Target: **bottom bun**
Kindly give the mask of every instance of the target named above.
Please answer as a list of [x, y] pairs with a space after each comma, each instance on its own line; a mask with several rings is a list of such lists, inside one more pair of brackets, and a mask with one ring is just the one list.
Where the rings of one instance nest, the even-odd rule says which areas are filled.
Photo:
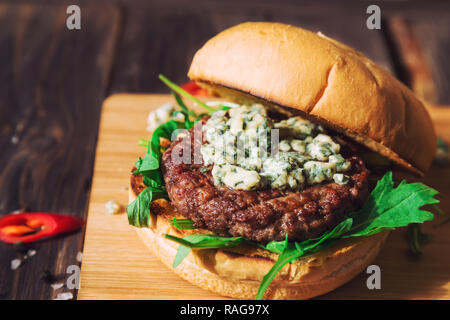
[[[240, 299], [255, 299], [261, 280], [277, 260], [278, 254], [247, 244], [237, 246], [224, 249], [191, 250], [187, 257], [174, 269], [172, 265], [179, 245], [163, 237], [165, 233], [180, 237], [195, 233], [212, 233], [206, 229], [180, 230], [172, 226], [170, 222], [174, 217], [183, 218], [167, 200], [160, 199], [152, 202], [151, 209], [149, 228], [136, 228], [139, 237], [160, 261], [182, 278], [195, 285], [223, 296]], [[271, 283], [265, 294], [263, 299], [307, 299], [330, 292], [353, 278], [375, 259], [387, 237], [389, 232], [383, 232], [372, 236], [341, 240], [335, 244], [316, 253], [301, 258], [283, 267]], [[132, 175], [129, 191], [129, 202], [131, 203], [143, 189], [141, 178]]]

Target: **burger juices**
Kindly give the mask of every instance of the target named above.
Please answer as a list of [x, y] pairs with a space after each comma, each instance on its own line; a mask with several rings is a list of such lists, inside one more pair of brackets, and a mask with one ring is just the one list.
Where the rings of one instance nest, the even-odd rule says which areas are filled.
[[[436, 141], [434, 131], [425, 109], [406, 88], [359, 53], [332, 40], [286, 25], [266, 23], [247, 23], [230, 29], [212, 39], [199, 51], [194, 59], [189, 75], [205, 88], [238, 104], [231, 108], [225, 104], [213, 107], [194, 97], [164, 77], [159, 76], [172, 90], [179, 107], [178, 119], [165, 122], [154, 131], [145, 156], [137, 161], [131, 180], [130, 196], [131, 202], [127, 209], [130, 224], [136, 226], [141, 237], [158, 257], [186, 280], [217, 293], [237, 298], [271, 298], [280, 299], [307, 298], [330, 291], [354, 277], [376, 256], [387, 235], [387, 230], [433, 219], [433, 214], [420, 208], [425, 205], [436, 203], [436, 191], [420, 183], [401, 183], [395, 187], [390, 169], [399, 167], [420, 175], [430, 165]], [[380, 172], [380, 166], [374, 167], [362, 159], [382, 159], [385, 171], [377, 183], [369, 186], [370, 170]], [[303, 59], [312, 53], [311, 64], [298, 71], [285, 65], [300, 58], [290, 52], [299, 52]], [[267, 58], [267, 65], [263, 68], [248, 55], [257, 47], [263, 48], [261, 54]], [[206, 114], [197, 114], [186, 107], [181, 97], [188, 98], [205, 108]], [[314, 82], [323, 81], [319, 72], [325, 70], [325, 86], [315, 94]], [[334, 79], [348, 75], [348, 67], [353, 80], [335, 86]], [[299, 72], [310, 72], [310, 83], [299, 82]], [[414, 138], [416, 146], [407, 149], [398, 143]], [[336, 90], [343, 93], [332, 105], [324, 101], [335, 94]], [[360, 104], [357, 110], [340, 109], [345, 100], [351, 109], [356, 100]], [[423, 133], [413, 132], [410, 126], [419, 123]], [[181, 129], [186, 130], [169, 144]], [[323, 67], [328, 59], [332, 67]], [[352, 85], [361, 88], [356, 94]], [[369, 71], [373, 76], [365, 83]], [[397, 121], [392, 115], [402, 116]], [[201, 161], [196, 161], [199, 150]]]

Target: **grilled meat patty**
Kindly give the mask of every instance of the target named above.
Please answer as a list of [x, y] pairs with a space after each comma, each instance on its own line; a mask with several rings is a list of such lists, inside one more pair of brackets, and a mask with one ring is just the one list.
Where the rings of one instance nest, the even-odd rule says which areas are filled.
[[[194, 221], [195, 226], [208, 229], [221, 236], [242, 236], [261, 243], [266, 243], [273, 240], [280, 241], [285, 239], [287, 234], [289, 241], [302, 241], [320, 236], [326, 231], [331, 229], [344, 219], [349, 213], [360, 208], [368, 196], [368, 180], [369, 172], [360, 158], [356, 154], [358, 149], [354, 144], [339, 136], [332, 137], [341, 145], [342, 153], [346, 160], [351, 161], [351, 169], [346, 173], [350, 178], [348, 184], [339, 184], [331, 182], [315, 185], [299, 192], [287, 190], [271, 189], [252, 191], [233, 190], [225, 186], [215, 186], [211, 172], [212, 166], [206, 167], [202, 164], [187, 164], [174, 161], [172, 151], [179, 157], [183, 156], [183, 150], [190, 150], [192, 163], [194, 163], [194, 135], [190, 134], [190, 139], [179, 139], [171, 144], [168, 150], [163, 154], [162, 167], [167, 190], [171, 202], [183, 216]], [[176, 147], [181, 143], [191, 144], [186, 148]]]

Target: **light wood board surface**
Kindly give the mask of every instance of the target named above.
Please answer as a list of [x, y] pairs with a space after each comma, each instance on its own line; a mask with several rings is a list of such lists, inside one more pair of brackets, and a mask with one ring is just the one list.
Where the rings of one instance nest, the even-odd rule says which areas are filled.
[[[172, 101], [171, 95], [129, 94], [122, 94], [109, 97], [103, 105], [89, 208], [81, 272], [81, 281], [77, 299], [221, 299], [224, 298], [196, 287], [177, 276], [151, 255], [132, 228], [128, 224], [124, 208], [127, 204], [130, 170], [137, 158], [144, 155], [146, 150], [137, 144], [138, 138], [148, 138], [149, 134], [146, 130], [146, 119], [149, 112], [163, 104]], [[374, 262], [381, 267], [381, 290], [368, 290], [366, 286], [367, 274], [363, 273], [342, 287], [319, 298], [330, 299], [450, 299], [450, 222], [438, 228], [432, 228], [433, 224], [443, 219], [438, 215], [434, 222], [426, 224], [424, 230], [434, 235], [434, 241], [425, 247], [421, 258], [412, 257], [408, 252], [405, 229], [392, 232], [388, 239], [387, 244]], [[450, 212], [450, 167], [433, 166], [424, 182], [440, 191], [441, 208], [448, 213]], [[450, 108], [435, 107], [430, 110], [440, 136], [450, 142]], [[110, 200], [115, 200], [123, 206], [122, 214], [110, 215], [106, 212], [105, 203]]]

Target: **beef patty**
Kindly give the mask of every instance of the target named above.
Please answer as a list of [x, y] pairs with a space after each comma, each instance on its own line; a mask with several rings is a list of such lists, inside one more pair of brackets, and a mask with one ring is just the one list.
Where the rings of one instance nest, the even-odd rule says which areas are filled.
[[[286, 190], [272, 189], [252, 191], [232, 190], [225, 186], [215, 186], [211, 172], [212, 166], [206, 167], [202, 164], [185, 164], [172, 160], [172, 150], [183, 141], [189, 144], [189, 139], [175, 141], [163, 155], [162, 162], [162, 168], [168, 194], [172, 203], [183, 216], [194, 221], [195, 226], [208, 229], [221, 236], [242, 236], [258, 242], [265, 243], [274, 240], [280, 241], [285, 239], [287, 234], [289, 241], [301, 241], [317, 237], [336, 226], [340, 222], [351, 212], [360, 208], [368, 196], [368, 179], [369, 173], [363, 162], [356, 154], [358, 148], [352, 143], [342, 137], [334, 136], [341, 146], [341, 153], [351, 164], [351, 168], [346, 174], [350, 176], [348, 184], [326, 183], [315, 185], [304, 190], [297, 192]], [[190, 148], [191, 156], [192, 163], [194, 158], [194, 137], [191, 133]], [[182, 156], [183, 148], [177, 148], [178, 156]]]

